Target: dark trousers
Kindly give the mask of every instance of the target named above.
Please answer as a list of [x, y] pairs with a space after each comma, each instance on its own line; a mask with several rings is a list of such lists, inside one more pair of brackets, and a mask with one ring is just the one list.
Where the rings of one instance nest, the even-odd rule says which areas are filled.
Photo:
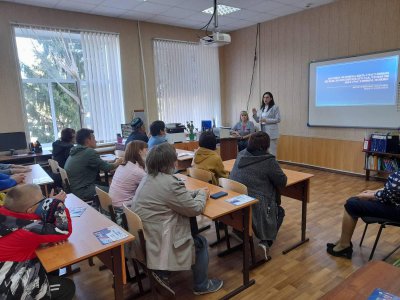
[[363, 217], [369, 217], [384, 218], [389, 219], [395, 221], [400, 221], [400, 206], [398, 206], [374, 200], [361, 200], [356, 197], [350, 197], [346, 202], [344, 206], [348, 214], [354, 218]]
[[62, 300], [71, 300], [73, 297], [75, 293], [75, 286], [74, 282], [70, 279], [69, 278], [61, 277], [51, 275], [47, 275], [48, 279], [50, 288], [51, 299]]

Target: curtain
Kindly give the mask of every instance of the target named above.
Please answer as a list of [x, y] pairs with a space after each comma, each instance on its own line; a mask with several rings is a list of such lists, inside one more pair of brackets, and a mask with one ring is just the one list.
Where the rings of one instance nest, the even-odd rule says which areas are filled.
[[158, 106], [159, 118], [166, 123], [181, 123], [186, 125], [186, 121], [193, 121], [196, 128], [201, 129], [201, 120], [215, 120], [216, 125], [220, 125], [221, 113], [220, 87], [219, 68], [218, 49], [213, 47], [208, 47], [186, 42], [154, 39], [153, 42], [155, 69], [157, 102]]
[[115, 141], [117, 132], [120, 132], [122, 123], [124, 123], [124, 115], [122, 85], [120, 56], [119, 37], [117, 34], [111, 34], [92, 32], [81, 32], [81, 39], [84, 61], [84, 66], [86, 82], [87, 101], [84, 102], [85, 122], [88, 127], [94, 130], [97, 140], [103, 142]]

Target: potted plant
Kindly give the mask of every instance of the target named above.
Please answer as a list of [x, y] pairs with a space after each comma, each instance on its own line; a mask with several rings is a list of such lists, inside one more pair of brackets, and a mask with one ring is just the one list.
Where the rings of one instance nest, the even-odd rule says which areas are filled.
[[195, 135], [194, 130], [198, 131], [197, 130], [197, 128], [194, 128], [194, 126], [193, 121], [187, 121], [186, 124], [186, 129], [189, 133], [189, 140], [191, 141], [195, 140], [196, 133]]

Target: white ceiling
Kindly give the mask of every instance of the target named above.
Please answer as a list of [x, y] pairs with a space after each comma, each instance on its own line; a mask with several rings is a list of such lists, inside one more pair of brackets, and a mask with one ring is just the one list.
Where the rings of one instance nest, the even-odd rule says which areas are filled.
[[[166, 24], [188, 28], [199, 29], [205, 25], [211, 17], [211, 15], [203, 13], [203, 10], [213, 6], [213, 0], [149, 0], [145, 1], [141, 0], [7, 0], [5, 1], [30, 5], [77, 12], [128, 19], [146, 21], [154, 23]], [[315, 7], [335, 1], [333, 0], [218, 0], [218, 4], [222, 4], [240, 8], [241, 10], [228, 15], [218, 17], [218, 30], [227, 32], [246, 27], [304, 10], [310, 7]], [[214, 28], [210, 25], [210, 29]]]

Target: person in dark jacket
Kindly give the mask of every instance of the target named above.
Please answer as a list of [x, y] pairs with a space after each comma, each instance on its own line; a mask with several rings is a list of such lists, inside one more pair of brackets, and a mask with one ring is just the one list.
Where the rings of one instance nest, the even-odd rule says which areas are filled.
[[137, 117], [132, 120], [131, 125], [133, 131], [132, 132], [127, 139], [125, 143], [125, 147], [130, 142], [136, 140], [140, 140], [147, 143], [148, 141], [148, 137], [146, 134], [145, 126], [144, 123], [141, 118]]
[[273, 240], [275, 240], [280, 226], [283, 220], [284, 211], [280, 204], [280, 196], [279, 189], [285, 187], [287, 182], [287, 177], [282, 170], [274, 156], [268, 152], [270, 141], [268, 134], [262, 131], [251, 134], [247, 148], [239, 153], [229, 177], [231, 179], [239, 182], [247, 186], [248, 190], [248, 195], [260, 201], [252, 206], [252, 225], [255, 235], [260, 241], [259, 245], [264, 252], [266, 260], [269, 260], [268, 252]]
[[[97, 176], [100, 170], [107, 172], [116, 169], [123, 159], [118, 159], [115, 163], [111, 164], [101, 159], [99, 154], [95, 150], [97, 142], [93, 133], [94, 131], [90, 129], [82, 128], [77, 133], [76, 137], [77, 145], [71, 149], [70, 154], [65, 164], [65, 169], [67, 173], [71, 188], [71, 192], [83, 200], [92, 200], [95, 194], [96, 194], [95, 189], [96, 184], [101, 186], [101, 183], [97, 182]], [[108, 187], [103, 186], [103, 189], [108, 193]]]
[[64, 128], [61, 132], [61, 139], [54, 142], [53, 141], [52, 148], [52, 153], [53, 159], [57, 161], [60, 167], [64, 168], [65, 163], [70, 154], [70, 149], [74, 146], [75, 140], [75, 130], [70, 128]]

